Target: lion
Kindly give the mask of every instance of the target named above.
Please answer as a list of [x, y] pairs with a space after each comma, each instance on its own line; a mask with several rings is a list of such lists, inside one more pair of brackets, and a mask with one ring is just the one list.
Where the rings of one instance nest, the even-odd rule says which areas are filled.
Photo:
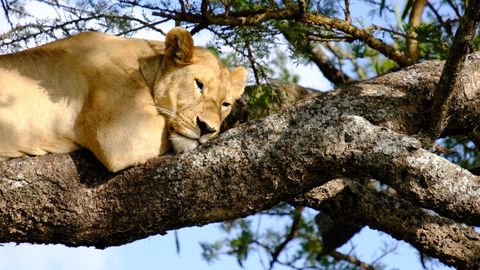
[[140, 39], [128, 39], [95, 32], [88, 32], [12, 54], [0, 55], [0, 159], [4, 160], [25, 155], [43, 155], [47, 153], [67, 153], [80, 148], [88, 148], [109, 171], [116, 172], [145, 162], [149, 159], [164, 154], [172, 146], [176, 153], [189, 151], [219, 135], [221, 123], [231, 111], [232, 104], [242, 95], [247, 81], [246, 69], [240, 66], [230, 70], [207, 49], [194, 46], [192, 37], [187, 30], [177, 27], [168, 32], [164, 42]]

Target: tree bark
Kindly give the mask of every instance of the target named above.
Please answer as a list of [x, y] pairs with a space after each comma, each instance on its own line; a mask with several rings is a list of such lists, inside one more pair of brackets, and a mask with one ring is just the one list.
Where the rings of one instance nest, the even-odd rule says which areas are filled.
[[369, 190], [365, 187], [355, 182], [337, 179], [331, 181], [320, 187], [314, 189], [295, 199], [295, 204], [299, 204], [323, 211], [345, 222], [356, 224], [365, 224], [371, 227], [388, 233], [394, 237], [410, 243], [423, 253], [437, 258], [448, 265], [452, 265], [460, 269], [478, 269], [480, 265], [480, 236], [471, 228], [455, 222], [449, 219], [436, 215], [418, 207], [407, 201]]
[[480, 0], [470, 0], [466, 8], [465, 13], [460, 19], [460, 24], [458, 29], [455, 34], [454, 40], [435, 91], [433, 95], [433, 101], [430, 109], [431, 115], [430, 126], [427, 127], [427, 133], [433, 141], [441, 134], [447, 123], [446, 119], [449, 113], [450, 105], [450, 101], [455, 94], [456, 86], [462, 73], [464, 63], [468, 53], [471, 52], [471, 46], [477, 31], [478, 24], [480, 23], [480, 11], [478, 8], [480, 5]]
[[[480, 183], [478, 177], [440, 157], [421, 148], [421, 143], [413, 137], [423, 129], [429, 112], [425, 111], [443, 64], [435, 61], [421, 64], [368, 81], [343, 88], [297, 104], [265, 119], [249, 123], [228, 131], [219, 138], [185, 154], [160, 156], [142, 165], [111, 175], [91, 155], [83, 151], [65, 155], [50, 154], [45, 156], [19, 158], [0, 163], [0, 242], [60, 243], [70, 246], [86, 245], [101, 248], [123, 244], [168, 230], [243, 217], [274, 206], [281, 201], [287, 201], [332, 179], [348, 177], [368, 177], [377, 179], [395, 188], [402, 199], [417, 207], [430, 209], [451, 220], [478, 226], [480, 222]], [[480, 124], [479, 54], [469, 56], [453, 102], [453, 110], [444, 134], [457, 134], [471, 131]], [[402, 227], [402, 234], [391, 233], [400, 239], [412, 234], [420, 227], [414, 225]], [[450, 231], [453, 235], [457, 227], [444, 226], [445, 234], [437, 235], [439, 244]], [[467, 258], [455, 253], [457, 261]], [[347, 204], [344, 211], [356, 211]], [[392, 223], [391, 219], [384, 219], [385, 223]], [[424, 234], [434, 233], [425, 229]]]

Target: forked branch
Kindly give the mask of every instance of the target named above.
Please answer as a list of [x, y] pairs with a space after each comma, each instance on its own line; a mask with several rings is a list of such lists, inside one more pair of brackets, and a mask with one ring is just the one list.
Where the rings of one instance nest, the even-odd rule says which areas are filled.
[[475, 36], [477, 27], [480, 20], [480, 0], [470, 0], [462, 18], [461, 16], [460, 25], [457, 31], [447, 59], [432, 99], [432, 105], [430, 109], [431, 123], [427, 131], [430, 138], [434, 140], [440, 136], [447, 124], [447, 117], [451, 108], [450, 102], [454, 94], [455, 89], [458, 89], [457, 85], [460, 83], [461, 74], [467, 55], [470, 51], [472, 41]]
[[[364, 224], [388, 233], [393, 236], [404, 240], [410, 243], [425, 254], [435, 256], [441, 261], [449, 265], [455, 266], [461, 269], [478, 269], [480, 265], [480, 235], [471, 228], [462, 225], [445, 218], [430, 213], [413, 205], [412, 203], [377, 192], [373, 192], [367, 188], [357, 183], [344, 180], [334, 180], [320, 187], [314, 189], [297, 198], [296, 203], [314, 208], [332, 215], [347, 222], [352, 222], [356, 224]], [[333, 199], [325, 200], [332, 193], [337, 194]], [[440, 237], [442, 244], [438, 244]], [[407, 229], [412, 227], [416, 230]]]

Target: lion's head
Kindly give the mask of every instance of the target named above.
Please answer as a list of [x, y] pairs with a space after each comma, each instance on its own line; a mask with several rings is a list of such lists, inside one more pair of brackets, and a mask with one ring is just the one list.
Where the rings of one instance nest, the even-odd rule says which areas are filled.
[[160, 72], [155, 81], [153, 96], [159, 112], [169, 117], [169, 127], [170, 139], [176, 152], [183, 152], [195, 148], [200, 144], [204, 143], [219, 135], [221, 122], [227, 117], [231, 110], [232, 105], [243, 93], [247, 78], [246, 71], [243, 67], [237, 67], [230, 71], [218, 58], [205, 48], [194, 47], [192, 37], [187, 30], [180, 28], [175, 28], [168, 32], [165, 41], [165, 53]]

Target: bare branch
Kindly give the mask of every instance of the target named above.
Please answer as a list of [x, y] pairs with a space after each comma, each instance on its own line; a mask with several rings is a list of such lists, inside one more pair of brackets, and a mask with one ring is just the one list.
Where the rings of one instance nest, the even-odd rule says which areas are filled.
[[285, 238], [283, 242], [278, 245], [272, 253], [272, 259], [270, 263], [270, 270], [274, 268], [273, 267], [278, 260], [278, 258], [281, 253], [285, 248], [289, 242], [293, 240], [297, 233], [298, 227], [300, 223], [301, 219], [301, 214], [303, 210], [303, 207], [299, 206], [294, 210], [292, 223], [290, 227], [290, 230], [288, 234]]
[[2, 8], [8, 23], [13, 30], [14, 26], [11, 20], [10, 15], [10, 8], [8, 2], [8, 0], [1, 0], [1, 2]]
[[[368, 79], [363, 69], [359, 64], [357, 61], [356, 57], [352, 54], [344, 51], [340, 48], [335, 46], [333, 46], [329, 43], [328, 43], [324, 46], [338, 59], [346, 59], [350, 61], [354, 68], [359, 78], [359, 80], [364, 80]], [[352, 78], [352, 82], [354, 81]]]
[[[135, 31], [147, 28], [151, 29], [165, 35], [164, 31], [156, 26], [166, 21], [165, 19], [161, 20], [151, 23], [134, 17], [121, 15], [122, 16], [107, 14], [98, 14], [85, 17], [79, 17], [76, 19], [70, 20], [60, 24], [55, 24], [51, 25], [45, 24], [29, 24], [22, 26], [17, 27], [4, 34], [1, 35], [2, 39], [0, 39], [1, 45], [6, 46], [28, 40], [33, 39], [41, 35], [46, 34], [52, 34], [56, 30], [63, 29], [70, 25], [74, 25], [80, 22], [85, 22], [89, 21], [102, 19], [119, 20], [127, 20], [139, 23], [140, 26], [118, 34], [121, 35], [129, 33]], [[15, 38], [8, 40], [8, 38], [16, 32], [25, 30], [29, 28], [32, 29], [37, 29], [37, 31], [26, 34], [18, 38]], [[7, 39], [8, 41], [4, 41]]]
[[370, 270], [374, 270], [376, 269], [374, 266], [364, 262], [353, 256], [341, 253], [337, 251], [333, 251], [330, 255], [331, 256], [336, 260], [340, 261], [345, 261], [357, 266], [361, 268], [361, 269]]
[[247, 54], [247, 58], [250, 63], [250, 67], [251, 67], [254, 74], [255, 81], [257, 85], [259, 85], [261, 84], [258, 70], [257, 71], [255, 59], [253, 55], [252, 49], [248, 40], [247, 39], [245, 46], [246, 46]]
[[299, 15], [301, 16], [307, 12], [308, 4], [304, 1], [306, 0], [298, 0], [298, 5]]
[[301, 37], [298, 32], [294, 33], [292, 31], [289, 27], [281, 23], [277, 23], [276, 26], [280, 31], [288, 42], [294, 47], [296, 51], [304, 55], [314, 62], [326, 78], [334, 84], [338, 86], [339, 85], [343, 85], [347, 83], [351, 83], [355, 81], [347, 75], [347, 74], [336, 68], [332, 62], [333, 61], [326, 56], [318, 46], [316, 46], [305, 37]]
[[165, 32], [159, 28], [155, 27], [158, 25], [168, 21], [168, 19], [163, 19], [165, 20], [160, 20], [155, 22], [149, 23], [145, 23], [141, 25], [138, 27], [132, 28], [123, 32], [118, 33], [115, 35], [119, 36], [123, 36], [126, 35], [130, 33], [134, 33], [147, 28], [154, 30], [162, 34], [163, 35], [165, 35]]
[[170, 10], [157, 11], [152, 13], [151, 15], [163, 17], [178, 21], [184, 21], [194, 23], [202, 23], [211, 25], [214, 24], [219, 25], [242, 26], [253, 26], [269, 20], [282, 19], [293, 19], [297, 16], [296, 11], [289, 9], [266, 9], [253, 12], [249, 15], [245, 15], [240, 13], [232, 13], [227, 17], [223, 15], [215, 15], [213, 14], [207, 18], [200, 14], [189, 13], [183, 14]]
[[401, 52], [393, 47], [386, 44], [381, 40], [376, 38], [369, 33], [365, 30], [346, 23], [344, 21], [319, 14], [305, 14], [301, 20], [308, 24], [317, 25], [331, 27], [338, 30], [351, 35], [354, 38], [360, 40], [372, 48], [377, 50], [392, 60], [396, 62], [401, 66], [404, 67], [412, 65], [414, 63], [411, 59], [406, 56]]
[[455, 3], [454, 3], [450, 0], [446, 0], [446, 1], [450, 7], [451, 7], [454, 12], [455, 12], [456, 16], [460, 18], [461, 17], [461, 13], [459, 9], [456, 5]]
[[202, 16], [207, 17], [209, 17], [210, 13], [208, 9], [209, 4], [209, 0], [202, 0], [201, 3], [201, 11], [200, 9]]
[[444, 22], [442, 15], [440, 15], [437, 9], [428, 1], [427, 0], [427, 5], [434, 15], [436, 19], [439, 23], [445, 30], [448, 35], [451, 36], [453, 35], [452, 30], [451, 24], [446, 22]]

